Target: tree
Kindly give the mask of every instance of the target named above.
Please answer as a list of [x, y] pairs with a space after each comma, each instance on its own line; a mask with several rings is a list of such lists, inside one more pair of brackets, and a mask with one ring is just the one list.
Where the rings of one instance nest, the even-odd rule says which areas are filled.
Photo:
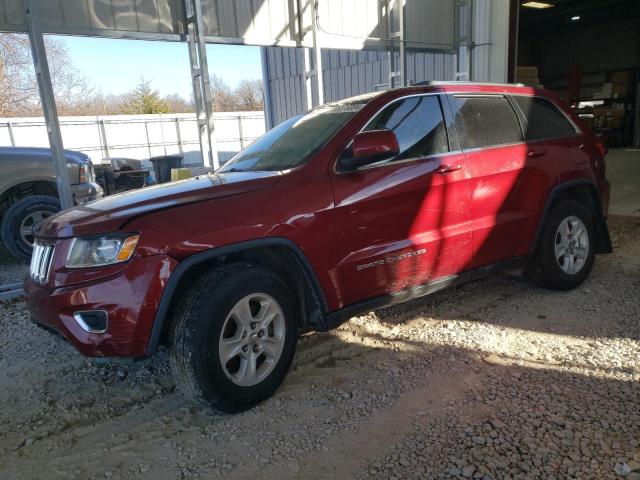
[[232, 90], [224, 81], [214, 74], [210, 74], [210, 88], [212, 104], [212, 110], [216, 112], [221, 112], [234, 111], [236, 108], [236, 102]]
[[163, 100], [167, 105], [171, 113], [192, 113], [196, 110], [192, 100], [186, 100], [178, 94], [171, 94], [165, 96]]
[[[162, 96], [144, 78], [135, 89], [123, 95], [106, 95], [92, 88], [80, 71], [73, 63], [64, 41], [45, 35], [45, 42], [56, 103], [59, 115], [94, 115], [172, 113], [187, 113], [195, 111], [193, 99], [186, 100], [177, 94]], [[38, 89], [33, 65], [28, 35], [11, 33], [0, 33], [0, 117], [31, 116], [42, 116]], [[263, 96], [262, 85], [259, 80], [243, 80], [235, 90], [215, 75], [210, 75], [210, 85], [213, 111], [263, 110]]]
[[263, 111], [263, 84], [260, 80], [254, 79], [252, 80], [242, 80], [236, 89], [235, 94], [237, 104], [236, 106], [238, 110], [247, 111]]
[[214, 74], [210, 74], [210, 88], [212, 99], [212, 108], [214, 112], [252, 111], [263, 109], [263, 95], [262, 82], [259, 80], [243, 80], [234, 91], [225, 82]]
[[[0, 35], [0, 116], [37, 115], [41, 114], [39, 94], [31, 55], [31, 51], [28, 36], [21, 34], [6, 33]], [[52, 83], [60, 114], [75, 114], [94, 93], [87, 81], [74, 66], [71, 61], [66, 47], [60, 40], [46, 36], [45, 42]]]
[[11, 34], [0, 35], [0, 116], [8, 116], [17, 111], [25, 108], [32, 109], [34, 105], [34, 100], [38, 93], [32, 64], [29, 53], [29, 40], [25, 35]]
[[146, 81], [141, 77], [141, 81], [136, 88], [125, 96], [122, 106], [123, 112], [127, 114], [146, 114], [169, 113], [170, 109], [166, 101], [161, 98], [158, 91], [151, 88], [150, 81]]

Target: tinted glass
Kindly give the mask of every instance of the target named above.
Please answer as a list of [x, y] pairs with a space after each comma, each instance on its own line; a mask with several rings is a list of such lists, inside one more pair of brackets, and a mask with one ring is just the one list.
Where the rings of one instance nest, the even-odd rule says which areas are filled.
[[462, 148], [474, 148], [500, 145], [519, 142], [523, 141], [522, 134], [516, 114], [506, 98], [502, 97], [453, 97], [453, 104], [455, 111], [455, 121]]
[[558, 138], [576, 135], [575, 129], [563, 113], [559, 111], [557, 107], [547, 100], [542, 98], [519, 96], [513, 96], [513, 98], [525, 117], [527, 122], [524, 128], [526, 141], [537, 140], [549, 138]]
[[314, 154], [321, 149], [334, 134], [374, 96], [370, 95], [347, 101], [338, 102], [318, 107], [306, 114], [292, 117], [269, 131], [226, 163], [218, 172], [248, 171], [279, 171], [291, 169], [304, 163]]
[[378, 114], [364, 130], [378, 130], [387, 129], [395, 132], [400, 148], [400, 154], [392, 160], [397, 160], [432, 155], [449, 151], [446, 129], [439, 100], [436, 96], [417, 96], [394, 102]]

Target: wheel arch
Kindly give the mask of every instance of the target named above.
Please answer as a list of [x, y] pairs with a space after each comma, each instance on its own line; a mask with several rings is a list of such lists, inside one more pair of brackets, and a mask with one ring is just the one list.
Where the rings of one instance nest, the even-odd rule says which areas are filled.
[[0, 195], [0, 217], [2, 217], [7, 209], [15, 202], [31, 195], [43, 195], [58, 198], [58, 192], [55, 180], [45, 177], [35, 177], [37, 178], [22, 179], [9, 185], [5, 185]]
[[267, 267], [282, 276], [293, 291], [300, 316], [300, 329], [323, 329], [328, 309], [324, 293], [313, 268], [300, 247], [291, 240], [281, 237], [270, 237], [231, 244], [197, 253], [180, 262], [170, 277], [163, 291], [153, 325], [147, 348], [147, 355], [153, 354], [161, 342], [166, 336], [170, 327], [173, 310], [193, 279], [218, 265], [240, 261], [248, 262]]
[[608, 228], [597, 189], [593, 181], [588, 179], [578, 179], [565, 182], [555, 186], [549, 193], [541, 216], [531, 248], [531, 253], [537, 250], [545, 223], [553, 206], [564, 199], [571, 199], [576, 200], [589, 209], [593, 217], [596, 236], [594, 244], [596, 253], [612, 253], [612, 246]]

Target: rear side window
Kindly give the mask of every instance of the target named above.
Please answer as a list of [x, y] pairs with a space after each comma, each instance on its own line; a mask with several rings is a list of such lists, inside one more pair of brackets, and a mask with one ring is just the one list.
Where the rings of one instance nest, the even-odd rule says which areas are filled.
[[453, 104], [456, 126], [462, 148], [466, 149], [493, 146], [521, 142], [523, 138], [517, 116], [507, 99], [503, 97], [470, 97], [454, 96]]
[[400, 154], [393, 160], [398, 160], [433, 155], [449, 151], [447, 133], [439, 100], [436, 95], [411, 97], [394, 102], [374, 117], [364, 130], [378, 130], [387, 129], [395, 132], [400, 148]]
[[572, 136], [576, 134], [576, 130], [566, 117], [553, 103], [546, 99], [537, 97], [513, 96], [512, 98], [521, 110], [526, 120], [526, 124], [523, 126], [525, 138], [528, 141], [553, 138], [558, 138]]

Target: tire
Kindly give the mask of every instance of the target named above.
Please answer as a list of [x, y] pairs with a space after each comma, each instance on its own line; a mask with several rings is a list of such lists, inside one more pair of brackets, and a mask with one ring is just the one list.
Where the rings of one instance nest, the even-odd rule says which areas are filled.
[[[223, 412], [232, 413], [243, 411], [270, 397], [283, 381], [293, 359], [298, 335], [298, 317], [294, 301], [285, 283], [274, 273], [262, 267], [250, 264], [231, 264], [216, 268], [202, 275], [186, 293], [176, 308], [169, 337], [170, 363], [178, 386], [188, 398]], [[263, 312], [276, 314], [261, 334], [258, 319]], [[231, 352], [239, 351], [225, 363], [221, 358], [227, 348]], [[237, 305], [248, 306], [251, 310], [243, 310]], [[249, 365], [256, 365], [254, 372]], [[273, 353], [280, 350], [279, 357]]]
[[6, 212], [2, 218], [1, 233], [2, 241], [11, 254], [17, 258], [27, 260], [31, 257], [34, 235], [25, 232], [31, 231], [34, 225], [46, 218], [53, 215], [61, 210], [59, 200], [53, 197], [42, 195], [34, 195], [22, 199], [13, 204]]
[[[592, 217], [588, 209], [578, 202], [573, 200], [566, 200], [554, 206], [547, 218], [541, 237], [535, 262], [537, 274], [536, 279], [540, 285], [546, 288], [565, 291], [573, 289], [582, 284], [592, 269], [595, 257], [594, 248], [595, 234]], [[573, 243], [567, 243], [566, 239], [572, 239]], [[584, 234], [579, 233], [584, 230]]]

